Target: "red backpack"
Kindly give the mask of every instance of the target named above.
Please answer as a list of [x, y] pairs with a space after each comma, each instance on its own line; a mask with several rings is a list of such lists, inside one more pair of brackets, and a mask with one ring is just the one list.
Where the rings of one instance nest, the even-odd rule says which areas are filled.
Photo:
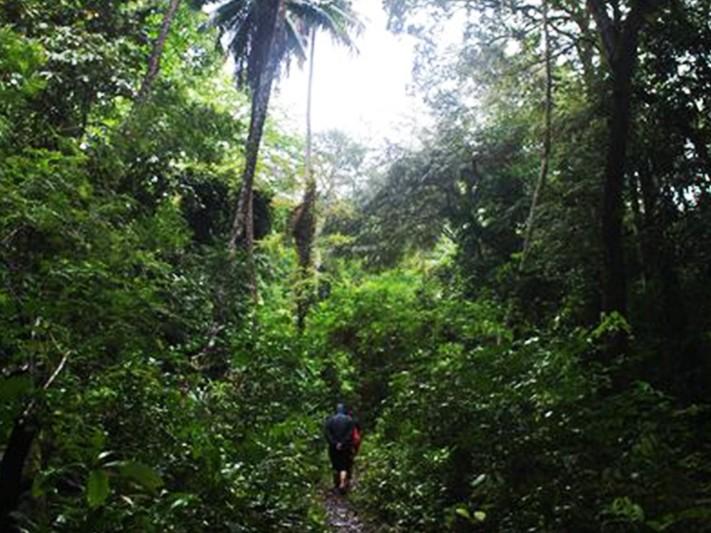
[[352, 433], [352, 438], [353, 448], [355, 453], [358, 453], [359, 449], [362, 439], [362, 434], [358, 427], [354, 426]]

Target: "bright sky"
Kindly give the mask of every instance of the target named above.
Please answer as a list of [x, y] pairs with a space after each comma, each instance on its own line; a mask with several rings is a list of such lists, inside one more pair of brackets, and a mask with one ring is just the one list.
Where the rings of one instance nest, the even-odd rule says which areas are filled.
[[[317, 36], [313, 95], [312, 126], [314, 132], [332, 129], [340, 129], [366, 144], [378, 144], [385, 138], [403, 140], [411, 136], [413, 128], [426, 113], [424, 106], [415, 98], [407, 95], [407, 86], [410, 80], [414, 51], [414, 38], [404, 35], [392, 35], [386, 28], [387, 16], [382, 7], [381, 0], [357, 0], [354, 4], [366, 28], [356, 39], [360, 53], [355, 54], [332, 42], [327, 35], [321, 33]], [[306, 63], [302, 69], [294, 64], [288, 78], [281, 81], [274, 97], [274, 103], [290, 117], [296, 127], [305, 130], [305, 118], [308, 66]]]

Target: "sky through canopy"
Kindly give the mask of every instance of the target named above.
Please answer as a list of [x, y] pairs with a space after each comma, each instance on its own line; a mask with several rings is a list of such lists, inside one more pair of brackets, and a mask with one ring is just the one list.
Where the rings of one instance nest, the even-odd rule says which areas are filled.
[[[383, 139], [402, 140], [410, 136], [414, 127], [421, 124], [426, 112], [419, 100], [408, 93], [414, 54], [415, 39], [406, 35], [394, 35], [386, 29], [387, 17], [379, 0], [360, 0], [354, 4], [366, 28], [356, 39], [360, 53], [353, 53], [334, 43], [324, 33], [317, 36], [314, 80], [312, 122], [314, 132], [339, 129], [367, 144], [379, 144]], [[306, 103], [308, 66], [300, 68], [294, 64], [287, 77], [281, 81], [275, 95], [275, 103], [289, 117], [296, 127], [304, 128]]]

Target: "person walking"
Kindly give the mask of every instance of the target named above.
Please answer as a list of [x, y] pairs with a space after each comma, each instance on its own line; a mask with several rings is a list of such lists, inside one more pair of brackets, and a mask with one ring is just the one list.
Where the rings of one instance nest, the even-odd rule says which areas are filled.
[[334, 473], [334, 486], [342, 495], [347, 491], [349, 479], [349, 472], [351, 471], [354, 454], [353, 435], [355, 424], [353, 418], [347, 414], [344, 403], [339, 403], [336, 409], [336, 413], [327, 419], [325, 425], [325, 434], [328, 445], [329, 456]]

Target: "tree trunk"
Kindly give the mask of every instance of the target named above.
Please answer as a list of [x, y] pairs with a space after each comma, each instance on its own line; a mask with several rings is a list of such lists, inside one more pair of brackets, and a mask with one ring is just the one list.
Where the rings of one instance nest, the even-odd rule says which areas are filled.
[[317, 193], [316, 181], [313, 175], [312, 160], [312, 136], [311, 117], [316, 28], [311, 30], [308, 84], [307, 91], [305, 160], [304, 170], [305, 180], [305, 189], [302, 203], [297, 209], [294, 221], [293, 233], [299, 260], [299, 281], [296, 292], [297, 308], [297, 327], [299, 331], [303, 331], [312, 293], [309, 282], [309, 272], [312, 262], [312, 252], [316, 226], [315, 215], [315, 205]]
[[[37, 400], [33, 399], [16, 419], [0, 463], [0, 532], [15, 531], [16, 525], [11, 515], [17, 508], [22, 493], [23, 471], [33, 443], [39, 431], [36, 412]], [[54, 382], [65, 367], [69, 354], [65, 353], [60, 362], [44, 384], [41, 389], [45, 392]]]
[[614, 74], [610, 115], [608, 121], [608, 142], [603, 193], [602, 226], [602, 234], [604, 250], [602, 311], [606, 313], [618, 312], [625, 317], [627, 313], [626, 282], [622, 229], [623, 225], [623, 193], [626, 157], [626, 151], [630, 122], [631, 86], [632, 68], [618, 68]]
[[550, 37], [548, 18], [548, 0], [543, 1], [543, 27], [546, 83], [545, 92], [544, 123], [544, 137], [540, 171], [532, 199], [527, 223], [520, 268], [523, 270], [530, 250], [536, 211], [541, 195], [546, 183], [549, 166], [551, 147], [552, 109], [552, 67]]
[[159, 73], [161, 60], [164, 47], [173, 21], [181, 0], [170, 0], [170, 3], [164, 15], [161, 28], [158, 36], [154, 44], [148, 63], [148, 68], [137, 97], [137, 102], [141, 103], [145, 101], [149, 94], [153, 84]]
[[[607, 14], [606, 3], [598, 0], [588, 0], [587, 5], [596, 22], [601, 41], [603, 54], [611, 74], [611, 91], [608, 122], [608, 139], [604, 180], [602, 210], [602, 240], [604, 253], [603, 264], [602, 311], [607, 314], [616, 313], [627, 317], [627, 294], [623, 239], [623, 222], [624, 208], [623, 195], [628, 137], [631, 120], [632, 83], [638, 52], [638, 38], [646, 15], [655, 6], [655, 2], [632, 2], [629, 13], [623, 22], [616, 8], [614, 20]], [[621, 330], [610, 336], [605, 352], [606, 359], [610, 359], [626, 350], [627, 334]]]
[[305, 169], [305, 178], [307, 185], [313, 180], [312, 157], [312, 125], [311, 121], [312, 109], [312, 96], [313, 84], [314, 66], [315, 46], [316, 30], [314, 26], [311, 32], [310, 46], [309, 67], [307, 94], [306, 123]]
[[36, 426], [26, 416], [21, 416], [15, 421], [0, 464], [0, 532], [16, 531], [16, 525], [11, 515], [17, 508], [21, 497], [24, 466], [37, 433]]
[[314, 208], [317, 194], [315, 181], [310, 181], [306, 186], [302, 202], [297, 210], [294, 222], [293, 232], [299, 260], [299, 281], [296, 292], [297, 308], [297, 327], [301, 332], [304, 328], [306, 316], [311, 303], [313, 291], [311, 285], [310, 274], [312, 262], [312, 250], [316, 224]]
[[268, 38], [270, 42], [261, 71], [256, 84], [252, 88], [252, 96], [249, 133], [245, 148], [245, 164], [242, 176], [242, 183], [228, 245], [229, 254], [234, 256], [239, 246], [243, 248], [246, 254], [248, 274], [248, 284], [253, 297], [256, 301], [258, 295], [257, 291], [256, 268], [254, 261], [253, 200], [253, 192], [254, 180], [263, 130], [266, 119], [272, 87], [277, 71], [279, 59], [276, 47], [276, 38], [279, 31], [279, 26], [281, 7], [281, 0], [273, 0], [273, 5], [268, 10], [270, 34]]

